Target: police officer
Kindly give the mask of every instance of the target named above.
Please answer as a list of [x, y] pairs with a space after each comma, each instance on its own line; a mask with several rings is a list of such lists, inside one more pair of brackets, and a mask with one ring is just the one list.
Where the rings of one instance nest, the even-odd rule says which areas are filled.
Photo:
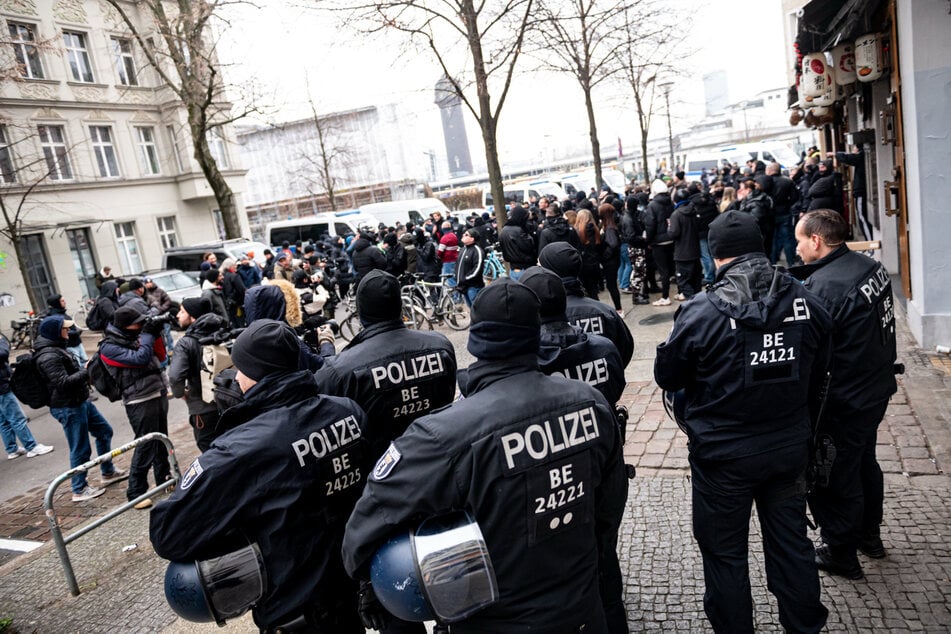
[[401, 437], [394, 440], [378, 462], [349, 522], [342, 549], [348, 573], [366, 579], [368, 563], [379, 546], [392, 534], [421, 519], [450, 510], [468, 510], [480, 524], [499, 585], [499, 601], [451, 627], [453, 632], [537, 632], [541, 634], [606, 631], [597, 583], [599, 535], [618, 522], [624, 506], [615, 504], [626, 484], [619, 455], [621, 450], [612, 406], [598, 391], [584, 383], [539, 373], [536, 360], [539, 343], [538, 299], [530, 289], [505, 277], [492, 283], [475, 299], [467, 348], [478, 359], [470, 367], [466, 398], [414, 422]]
[[894, 371], [896, 344], [893, 297], [888, 272], [881, 264], [862, 254], [853, 252], [846, 246], [847, 228], [838, 212], [824, 209], [807, 213], [796, 226], [797, 249], [805, 264], [792, 270], [819, 299], [834, 318], [832, 376], [820, 431], [829, 434], [836, 449], [828, 486], [817, 487], [810, 499], [810, 505], [819, 526], [824, 544], [816, 550], [816, 561], [821, 569], [853, 579], [862, 578], [863, 572], [856, 555], [856, 546], [869, 557], [880, 558], [886, 555], [879, 533], [883, 512], [883, 476], [875, 456], [877, 429], [884, 415], [889, 398], [897, 389]]
[[254, 322], [236, 340], [231, 354], [245, 400], [223, 413], [222, 423], [231, 428], [189, 467], [172, 497], [156, 506], [150, 517], [150, 536], [157, 555], [174, 561], [205, 560], [256, 542], [263, 557], [267, 587], [253, 611], [254, 621], [262, 630], [274, 631], [284, 624], [305, 619], [310, 631], [355, 633], [363, 631], [356, 609], [357, 589], [344, 573], [340, 552], [344, 526], [367, 475], [368, 444], [365, 413], [349, 399], [318, 395], [312, 372], [298, 369], [298, 337], [287, 324], [265, 319]]
[[818, 575], [806, 529], [806, 471], [811, 430], [809, 407], [817, 399], [828, 355], [827, 339], [832, 320], [818, 301], [790, 276], [771, 267], [754, 217], [731, 210], [710, 223], [708, 242], [718, 270], [713, 287], [678, 308], [672, 333], [657, 349], [654, 370], [655, 381], [666, 391], [684, 390], [686, 404], [682, 422], [688, 435], [693, 492], [693, 530], [703, 558], [705, 583], [704, 608], [715, 632], [753, 632], [753, 612], [748, 570], [748, 534], [751, 506], [755, 500], [763, 535], [768, 587], [777, 596], [780, 622], [787, 631], [818, 632], [826, 623], [827, 611], [820, 601]]
[[321, 394], [347, 396], [357, 402], [366, 412], [371, 425], [385, 440], [384, 445], [402, 434], [412, 421], [451, 402], [455, 393], [456, 358], [453, 346], [445, 336], [439, 333], [406, 329], [401, 317], [402, 304], [399, 281], [393, 275], [380, 270], [373, 270], [364, 276], [357, 289], [358, 316], [364, 327], [336, 357], [328, 358], [323, 367], [314, 374]]
[[567, 295], [566, 315], [569, 323], [580, 328], [585, 332], [604, 336], [615, 344], [620, 355], [622, 368], [626, 368], [633, 355], [634, 349], [633, 337], [622, 317], [611, 307], [595, 299], [585, 297], [580, 278], [582, 263], [580, 252], [566, 242], [555, 242], [546, 246], [539, 255], [539, 265], [554, 272], [562, 279]]
[[[607, 339], [598, 335], [584, 333], [579, 327], [569, 325], [565, 316], [566, 294], [562, 280], [552, 271], [536, 266], [526, 270], [519, 281], [530, 288], [539, 297], [541, 326], [538, 358], [539, 368], [545, 374], [556, 374], [587, 383], [602, 393], [612, 405], [618, 402], [625, 386], [624, 372], [616, 347]], [[628, 632], [626, 613], [623, 602], [623, 583], [616, 549], [618, 524], [613, 532], [605, 532], [601, 550], [602, 560], [599, 564], [600, 591], [609, 631], [613, 634]], [[626, 503], [627, 491], [625, 487], [616, 503], [622, 506]], [[624, 439], [624, 429], [620, 433]]]

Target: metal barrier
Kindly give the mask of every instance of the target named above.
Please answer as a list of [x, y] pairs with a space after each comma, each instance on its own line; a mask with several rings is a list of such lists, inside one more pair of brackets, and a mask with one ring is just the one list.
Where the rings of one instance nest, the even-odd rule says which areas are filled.
[[[51, 534], [63, 567], [68, 587], [72, 596], [77, 596], [81, 593], [66, 549], [66, 545], [121, 514], [143, 500], [180, 481], [181, 475], [173, 444], [165, 434], [153, 432], [136, 439], [108, 453], [99, 456], [58, 476], [48, 487], [44, 500], [45, 513], [50, 524]], [[64, 537], [58, 523], [58, 519], [53, 506], [53, 497], [59, 485], [77, 473], [86, 472], [93, 467], [131, 450], [139, 445], [154, 440], [160, 441], [167, 447], [173, 479], [157, 485], [142, 495], [120, 506], [69, 535]]]

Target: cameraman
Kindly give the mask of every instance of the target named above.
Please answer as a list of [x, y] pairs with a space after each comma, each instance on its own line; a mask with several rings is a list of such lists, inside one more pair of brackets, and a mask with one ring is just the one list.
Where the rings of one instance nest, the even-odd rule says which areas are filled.
[[179, 326], [186, 331], [176, 344], [168, 373], [171, 392], [175, 398], [184, 398], [187, 404], [189, 415], [188, 419], [193, 431], [196, 443], [201, 452], [207, 451], [215, 437], [219, 434], [217, 430], [219, 415], [218, 408], [214, 401], [207, 403], [202, 399], [200, 371], [202, 360], [202, 347], [200, 340], [228, 327], [227, 322], [213, 312], [210, 300], [203, 297], [194, 297], [183, 300], [177, 316]]
[[[162, 376], [160, 365], [165, 359], [165, 351], [160, 335], [170, 316], [154, 317], [141, 313], [132, 306], [123, 306], [116, 310], [112, 324], [107, 326], [104, 337], [99, 346], [99, 354], [120, 387], [127, 416], [136, 438], [152, 432], [168, 433], [167, 415], [168, 411], [167, 387]], [[130, 464], [127, 500], [133, 500], [148, 490], [148, 470], [152, 468], [156, 484], [167, 481], [170, 476], [170, 468], [164, 445], [157, 440], [136, 447]], [[146, 498], [134, 506], [138, 509], [146, 509], [152, 506], [151, 499]]]

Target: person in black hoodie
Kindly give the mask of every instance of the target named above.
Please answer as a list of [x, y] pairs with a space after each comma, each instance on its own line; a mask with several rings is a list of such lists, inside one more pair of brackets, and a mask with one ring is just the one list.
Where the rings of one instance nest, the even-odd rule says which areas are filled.
[[403, 274], [407, 269], [407, 256], [406, 251], [400, 242], [395, 232], [390, 232], [385, 235], [383, 240], [384, 248], [384, 253], [386, 264], [385, 271], [397, 277]]
[[[85, 367], [88, 357], [82, 345], [81, 337], [82, 331], [74, 322], [69, 329], [69, 335], [66, 348], [69, 353], [73, 355], [77, 362], [81, 367]], [[47, 298], [47, 304], [49, 308], [48, 315], [62, 315], [65, 320], [73, 321], [67, 313], [66, 304], [66, 300], [62, 295], [56, 294]]]
[[810, 200], [807, 211], [819, 209], [831, 209], [841, 213], [841, 196], [838, 191], [831, 159], [819, 162], [817, 174], [809, 189], [808, 196]]
[[354, 241], [351, 261], [354, 272], [354, 284], [358, 284], [361, 278], [372, 270], [377, 269], [382, 270], [386, 270], [387, 264], [386, 256], [373, 242], [367, 233], [361, 232], [358, 238]]
[[[90, 325], [90, 330], [104, 330], [106, 324], [111, 323], [116, 309], [118, 308], [118, 282], [113, 280], [105, 281], [100, 289], [100, 294], [95, 303], [93, 310], [95, 311], [97, 319], [103, 322], [103, 326], [94, 328]], [[87, 316], [87, 326], [90, 321], [88, 314]]]
[[698, 234], [700, 251], [700, 259], [703, 271], [702, 281], [704, 285], [712, 284], [715, 273], [715, 268], [712, 257], [709, 251], [708, 238], [709, 224], [718, 217], [719, 213], [717, 202], [711, 194], [692, 184], [688, 189], [690, 212]]
[[651, 199], [645, 212], [645, 220], [646, 238], [651, 247], [658, 274], [661, 278], [661, 297], [652, 304], [658, 306], [665, 306], [670, 305], [669, 293], [670, 289], [670, 277], [674, 270], [673, 249], [674, 241], [668, 234], [669, 220], [673, 210], [673, 205], [665, 183], [658, 179], [651, 184]]
[[539, 253], [547, 244], [558, 241], [564, 241], [579, 249], [581, 248], [581, 241], [576, 231], [565, 219], [557, 206], [549, 205], [545, 211], [545, 217], [544, 226], [539, 233], [538, 240], [538, 249]]
[[775, 226], [770, 257], [772, 263], [776, 264], [781, 254], [785, 254], [787, 267], [795, 264], [796, 244], [794, 233], [795, 222], [794, 211], [799, 200], [799, 191], [791, 178], [782, 175], [779, 163], [771, 163], [767, 168], [767, 174], [773, 181], [771, 196], [773, 203], [773, 213]]
[[698, 232], [691, 206], [687, 197], [688, 193], [686, 189], [676, 195], [684, 197], [678, 201], [669, 221], [668, 236], [674, 239], [674, 248], [673, 257], [675, 265], [678, 293], [675, 298], [680, 301], [688, 300], [699, 292], [702, 278], [700, 260], [700, 245]]
[[[753, 179], [744, 179], [741, 184], [738, 194], [740, 211], [751, 214], [756, 221], [762, 236], [767, 236], [772, 224], [772, 200], [756, 183]], [[764, 242], [764, 253], [772, 248]]]
[[[85, 369], [79, 367], [75, 360], [65, 349], [71, 322], [60, 315], [53, 315], [44, 319], [39, 325], [39, 336], [34, 343], [34, 353], [39, 372], [45, 378], [50, 389], [50, 413], [63, 427], [70, 451], [69, 461], [71, 469], [81, 465], [91, 458], [90, 433], [95, 438], [97, 455], [108, 454], [111, 450], [112, 428], [93, 403], [89, 402], [88, 376]], [[71, 476], [72, 501], [80, 502], [95, 498], [104, 493], [104, 489], [90, 486], [85, 471], [81, 471]], [[101, 481], [104, 486], [128, 477], [126, 472], [116, 469], [111, 460], [101, 463]], [[105, 282], [104, 287], [115, 282]]]
[[527, 227], [529, 219], [529, 212], [519, 205], [515, 205], [510, 212], [510, 216], [500, 233], [500, 240], [502, 253], [505, 260], [510, 266], [510, 277], [514, 280], [518, 280], [523, 270], [535, 264], [537, 260], [537, 246]]

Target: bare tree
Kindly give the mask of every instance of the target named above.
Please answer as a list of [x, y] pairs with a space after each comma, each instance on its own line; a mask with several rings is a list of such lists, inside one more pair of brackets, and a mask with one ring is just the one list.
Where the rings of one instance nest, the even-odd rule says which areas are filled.
[[[349, 13], [348, 23], [358, 30], [371, 33], [397, 32], [407, 37], [410, 44], [421, 45], [433, 55], [454, 92], [479, 123], [484, 146], [488, 174], [495, 207], [495, 214], [500, 226], [506, 219], [501, 167], [499, 162], [497, 132], [499, 118], [512, 82], [534, 6], [534, 0], [503, 0], [499, 3], [469, 0], [339, 0], [338, 9]], [[497, 97], [493, 100], [492, 93], [496, 91]]]
[[636, 6], [638, 0], [540, 0], [539, 25], [545, 34], [546, 46], [541, 50], [548, 54], [542, 58], [544, 65], [551, 70], [570, 73], [577, 82], [584, 97], [588, 120], [591, 149], [597, 188], [603, 184], [600, 145], [597, 129], [592, 92], [600, 84], [620, 71], [619, 58], [622, 42], [617, 36], [620, 17], [632, 4]]
[[[318, 112], [317, 106], [313, 98], [309, 96], [308, 103], [311, 113], [310, 122], [316, 135], [318, 153], [314, 154], [305, 149], [299, 154], [303, 165], [298, 175], [313, 196], [321, 191], [327, 195], [329, 204], [333, 211], [337, 211], [338, 177], [339, 171], [349, 166], [351, 155], [350, 150], [341, 137], [342, 131], [334, 116], [321, 116]], [[309, 81], [307, 81], [308, 94], [310, 96]]]
[[2, 218], [0, 225], [0, 234], [13, 245], [22, 278], [32, 309], [38, 313], [43, 305], [43, 298], [37, 297], [29, 277], [23, 245], [23, 238], [39, 228], [29, 223], [27, 217], [34, 208], [33, 195], [39, 187], [58, 178], [72, 178], [70, 155], [75, 146], [62, 146], [56, 150], [47, 149], [43, 152], [36, 151], [41, 133], [37, 128], [20, 127], [0, 120], [0, 180], [3, 184], [0, 188], [0, 214]]
[[[105, 0], [116, 12], [137, 41], [152, 67], [163, 83], [173, 91], [185, 108], [194, 157], [213, 192], [224, 222], [226, 238], [239, 238], [241, 233], [237, 206], [231, 188], [222, 174], [210, 147], [207, 136], [210, 131], [233, 122], [249, 114], [253, 108], [233, 114], [224, 94], [224, 88], [212, 38], [211, 20], [225, 5], [234, 4], [234, 0], [143, 0], [133, 3], [122, 0]], [[150, 36], [155, 31], [162, 41], [156, 43]]]
[[679, 75], [679, 66], [691, 53], [683, 49], [684, 35], [677, 35], [690, 31], [682, 26], [675, 28], [672, 17], [682, 20], [686, 18], [661, 10], [660, 4], [654, 0], [642, 1], [625, 8], [621, 16], [623, 21], [618, 27], [624, 31], [626, 41], [619, 51], [620, 79], [631, 92], [638, 122], [645, 183], [649, 184], [651, 179], [647, 147], [652, 118], [663, 92], [658, 90], [660, 84]]

